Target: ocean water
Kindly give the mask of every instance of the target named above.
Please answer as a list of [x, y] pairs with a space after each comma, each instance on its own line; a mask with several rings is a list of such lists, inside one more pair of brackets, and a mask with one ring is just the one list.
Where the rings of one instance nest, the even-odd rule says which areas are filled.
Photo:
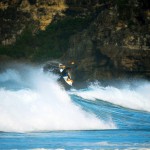
[[0, 73], [0, 150], [12, 149], [17, 150], [17, 149], [50, 150], [81, 150], [81, 149], [85, 150], [118, 149], [137, 149], [146, 150], [150, 149], [150, 81], [137, 81], [117, 83], [114, 85], [110, 84], [103, 86], [100, 81], [93, 83], [89, 83], [89, 87], [82, 89], [72, 89], [69, 91], [65, 91], [62, 86], [57, 83], [58, 76], [50, 72], [44, 73], [42, 67], [31, 66], [31, 65], [20, 64], [7, 67], [4, 71]]

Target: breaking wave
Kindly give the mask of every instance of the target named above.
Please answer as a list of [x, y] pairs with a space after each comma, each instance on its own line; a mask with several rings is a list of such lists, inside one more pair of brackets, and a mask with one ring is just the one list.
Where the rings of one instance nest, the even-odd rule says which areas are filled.
[[150, 83], [147, 81], [136, 81], [138, 82], [134, 82], [131, 84], [124, 84], [120, 87], [110, 86], [105, 86], [107, 87], [102, 86], [98, 83], [93, 84], [89, 86], [86, 90], [82, 90], [71, 92], [71, 94], [74, 94], [87, 100], [101, 100], [112, 103], [116, 105], [117, 105], [128, 108], [138, 110], [146, 111], [150, 112]]
[[105, 121], [97, 117], [93, 114], [89, 112], [84, 111], [81, 107], [75, 104], [65, 90], [63, 90], [56, 80], [59, 77], [51, 73], [43, 73], [42, 68], [38, 67], [33, 67], [26, 65], [16, 65], [18, 66], [8, 68], [4, 72], [0, 73], [0, 131], [11, 132], [22, 132], [39, 131], [62, 130], [82, 130], [105, 129], [112, 129], [116, 128], [115, 124], [111, 121]]

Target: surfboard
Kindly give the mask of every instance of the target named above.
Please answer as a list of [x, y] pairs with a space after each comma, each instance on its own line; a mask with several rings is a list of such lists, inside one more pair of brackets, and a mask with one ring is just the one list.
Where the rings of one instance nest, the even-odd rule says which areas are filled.
[[63, 78], [67, 84], [69, 84], [71, 87], [73, 83], [73, 80], [69, 79], [69, 81], [67, 76], [65, 77], [63, 77]]

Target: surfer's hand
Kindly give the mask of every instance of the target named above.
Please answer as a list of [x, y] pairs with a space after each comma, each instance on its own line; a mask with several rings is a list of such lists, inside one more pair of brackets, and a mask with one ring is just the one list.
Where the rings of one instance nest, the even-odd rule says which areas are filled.
[[73, 84], [73, 79], [72, 81], [69, 77], [67, 80], [67, 81], [71, 81]]

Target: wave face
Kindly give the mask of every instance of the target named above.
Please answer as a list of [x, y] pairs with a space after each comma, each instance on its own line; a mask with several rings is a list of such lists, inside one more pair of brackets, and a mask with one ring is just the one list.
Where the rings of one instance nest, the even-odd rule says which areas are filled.
[[108, 83], [112, 86], [103, 86], [99, 83], [98, 82], [90, 85], [88, 88], [80, 90], [70, 91], [70, 93], [75, 101], [77, 103], [81, 106], [87, 111], [93, 112], [95, 114], [100, 118], [106, 121], [110, 116], [110, 118], [116, 125], [118, 130], [126, 129], [133, 130], [150, 130], [150, 95], [149, 90], [150, 92], [150, 83], [147, 81], [132, 81], [134, 82], [122, 83], [115, 83], [115, 85], [112, 85], [112, 83]]
[[115, 86], [107, 86], [105, 87], [100, 85], [100, 83], [96, 83], [92, 84], [86, 89], [73, 92], [70, 93], [85, 99], [90, 100], [100, 100], [111, 103], [117, 105], [127, 108], [137, 110], [150, 112], [150, 83], [147, 81], [134, 81], [134, 82], [122, 85], [117, 87]]
[[16, 66], [10, 67], [0, 74], [0, 131], [11, 132], [49, 131], [56, 130], [84, 130], [107, 129], [115, 129], [116, 126], [111, 119], [107, 120], [104, 120], [100, 118], [95, 114], [91, 112], [86, 111], [79, 105], [74, 102], [65, 90], [64, 91], [57, 82], [58, 76], [51, 73], [43, 73], [42, 68], [33, 66], [25, 65], [14, 65]]

